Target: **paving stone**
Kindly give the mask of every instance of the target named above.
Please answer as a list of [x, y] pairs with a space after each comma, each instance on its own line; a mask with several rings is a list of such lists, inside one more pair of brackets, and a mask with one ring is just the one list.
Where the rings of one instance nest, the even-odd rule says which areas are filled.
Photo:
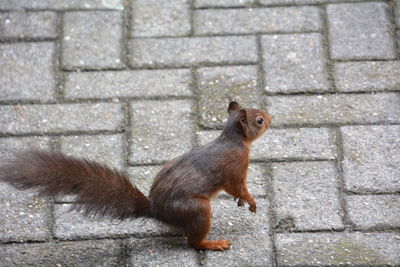
[[[50, 139], [47, 137], [7, 137], [5, 138], [0, 138], [0, 164], [6, 160], [12, 158], [12, 153], [17, 151], [21, 151], [32, 148], [50, 150]], [[36, 197], [37, 193], [36, 190], [19, 190], [12, 187], [4, 183], [0, 183], [0, 203], [7, 201], [20, 202], [27, 203], [37, 201]]]
[[347, 207], [349, 218], [357, 227], [362, 229], [375, 228], [400, 227], [400, 195], [350, 195], [346, 197]]
[[55, 221], [54, 226], [54, 233], [55, 237], [62, 240], [81, 239], [87, 239], [111, 237], [120, 238], [135, 234], [135, 235], [144, 236], [165, 235], [172, 232], [166, 226], [156, 221], [148, 219], [136, 219], [123, 221], [100, 218], [96, 218], [84, 216], [83, 212], [79, 211], [70, 211], [71, 204], [56, 204], [54, 210], [54, 217]]
[[53, 43], [47, 42], [41, 43], [24, 43], [0, 44], [0, 100], [16, 100], [23, 99], [48, 101], [49, 100], [54, 100], [55, 89], [54, 70], [54, 64], [53, 59], [55, 51], [55, 47]]
[[324, 56], [324, 49], [321, 35], [317, 33], [309, 33], [306, 34], [272, 35], [262, 36], [263, 58], [263, 67], [265, 79], [265, 91], [274, 93], [279, 92], [288, 93], [310, 91], [325, 91], [329, 89], [327, 78], [326, 64]]
[[91, 9], [121, 10], [124, 8], [123, 4], [123, 0], [60, 0], [56, 1], [52, 0], [20, 0], [16, 1], [4, 0], [0, 0], [0, 10], [8, 10], [31, 9], [51, 9], [58, 10]]
[[131, 35], [135, 37], [145, 37], [168, 36], [177, 36], [188, 35], [191, 29], [190, 22], [190, 4], [188, 0], [137, 0], [132, 2], [132, 16]]
[[207, 37], [185, 38], [154, 38], [132, 39], [129, 44], [130, 50], [130, 63], [135, 67], [173, 66], [177, 67], [202, 64], [229, 63], [229, 64], [252, 63], [257, 63], [257, 50], [255, 37], [249, 36], [226, 36], [224, 37]]
[[255, 2], [255, 0], [221, 0], [217, 1], [211, 0], [198, 0], [194, 1], [195, 8], [214, 7], [242, 7], [249, 6]]
[[394, 43], [391, 36], [391, 26], [389, 18], [389, 7], [387, 3], [368, 3], [348, 4], [350, 3], [328, 5], [326, 10], [327, 14], [329, 32], [331, 57], [334, 59], [392, 59], [396, 57]]
[[232, 241], [231, 249], [226, 251], [218, 252], [220, 251], [207, 251], [204, 263], [205, 266], [273, 266], [273, 258], [272, 256], [273, 252], [270, 235], [265, 234], [261, 235], [257, 232], [252, 233], [227, 236], [223, 236], [220, 238], [227, 238]]
[[50, 231], [51, 211], [49, 204], [41, 200], [32, 201], [23, 203], [18, 200], [13, 200], [3, 199], [0, 203], [0, 241], [3, 242], [17, 241], [15, 242], [30, 241], [41, 241], [50, 239], [51, 233]]
[[230, 101], [235, 100], [239, 102], [242, 107], [249, 108], [260, 108], [262, 102], [260, 93], [257, 86], [257, 66], [226, 66], [224, 67], [213, 67], [199, 68], [196, 73], [198, 84], [198, 93], [200, 97], [199, 101], [200, 121], [201, 124], [206, 127], [222, 127], [227, 119], [228, 115], [227, 108]]
[[71, 155], [77, 157], [84, 157], [104, 164], [111, 168], [115, 168], [121, 170], [124, 168], [124, 161], [123, 140], [121, 135], [96, 135], [92, 136], [65, 136], [61, 137], [61, 151], [68, 155]]
[[380, 125], [378, 126], [348, 126], [340, 128], [343, 141], [343, 151], [344, 155], [343, 166], [343, 170], [346, 189], [357, 192], [373, 191], [386, 192], [394, 192], [400, 190], [400, 157], [400, 125]]
[[132, 164], [157, 163], [162, 163], [178, 156], [188, 151], [192, 148], [192, 144], [194, 129], [192, 111], [192, 102], [186, 100], [150, 101], [135, 101], [131, 102], [131, 138], [130, 155], [129, 159]]
[[124, 97], [146, 97], [169, 96], [192, 96], [191, 87], [191, 72], [187, 69], [172, 69], [170, 70], [146, 70], [124, 71], [81, 72], [74, 72], [66, 74], [65, 89], [65, 96], [68, 98], [101, 98]]
[[18, 12], [0, 13], [0, 39], [23, 38], [36, 38], [40, 39], [47, 38], [53, 38], [57, 37], [56, 24], [57, 26], [57, 13], [49, 11], [42, 12]]
[[163, 165], [154, 165], [150, 166], [142, 166], [128, 167], [127, 172], [129, 177], [129, 181], [138, 188], [141, 192], [147, 196], [149, 195], [150, 189], [156, 176], [161, 169]]
[[121, 59], [122, 49], [120, 41], [122, 37], [122, 16], [120, 12], [114, 11], [100, 11], [86, 12], [79, 11], [75, 12], [69, 12], [65, 13], [63, 19], [64, 23], [63, 32], [62, 59], [63, 67], [68, 69], [79, 68], [88, 68], [92, 69], [105, 68], [121, 68], [123, 65]]
[[[275, 196], [275, 205], [277, 221], [276, 227], [280, 230], [311, 230], [334, 229], [339, 229], [343, 228], [341, 217], [341, 210], [339, 200], [338, 183], [338, 179], [335, 167], [332, 162], [294, 162], [290, 163], [278, 163], [272, 165], [273, 185]], [[291, 225], [285, 225], [290, 222]]]
[[316, 31], [321, 29], [322, 21], [318, 7], [279, 7], [277, 8], [261, 8], [239, 9], [213, 9], [197, 10], [194, 14], [194, 30], [195, 34], [232, 34], [255, 33], [280, 32], [289, 32]]
[[351, 233], [343, 232], [341, 233], [293, 233], [277, 234], [276, 238], [277, 256], [277, 260], [278, 266], [348, 266], [395, 266], [400, 264], [400, 256], [398, 252], [400, 248], [400, 240], [396, 237], [396, 233], [371, 233], [355, 232]]
[[147, 266], [198, 266], [197, 261], [197, 255], [195, 250], [188, 246], [184, 238], [183, 237], [177, 238], [174, 237], [170, 238], [142, 239], [137, 239], [133, 238], [128, 240], [127, 248], [129, 259], [128, 261], [131, 266], [135, 266], [144, 264]]
[[[328, 128], [301, 128], [275, 129], [273, 128], [268, 130], [261, 138], [256, 140], [252, 145], [250, 159], [255, 160], [268, 160], [275, 159], [277, 160], [292, 159], [313, 160], [318, 159], [336, 159], [336, 147], [333, 139], [333, 135]], [[212, 142], [222, 131], [201, 131], [196, 134], [201, 145]]]
[[3, 266], [85, 266], [121, 266], [122, 262], [120, 262], [119, 257], [123, 250], [119, 240], [94, 240], [92, 241], [58, 242], [35, 243], [15, 244], [3, 245], [0, 251], [0, 264]]
[[121, 111], [121, 105], [112, 103], [99, 103], [95, 104], [70, 104], [28, 105], [0, 106], [0, 131], [4, 133], [12, 133], [17, 134], [35, 132], [51, 132], [80, 131], [109, 130], [115, 130], [119, 129], [123, 118]]
[[395, 123], [400, 121], [400, 108], [399, 110], [400, 100], [399, 95], [395, 93], [377, 93], [375, 94], [348, 94], [301, 96], [269, 96], [265, 98], [269, 113], [273, 115], [272, 126], [296, 124], [336, 124], [359, 123]]
[[339, 63], [335, 64], [335, 83], [339, 91], [349, 92], [356, 91], [370, 91], [393, 90], [400, 90], [400, 61], [369, 61], [365, 62], [355, 62]]

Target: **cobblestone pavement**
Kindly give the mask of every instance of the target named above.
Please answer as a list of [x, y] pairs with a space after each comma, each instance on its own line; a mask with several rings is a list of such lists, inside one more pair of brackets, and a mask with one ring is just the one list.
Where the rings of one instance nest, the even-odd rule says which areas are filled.
[[214, 203], [212, 238], [230, 238], [233, 242], [232, 250], [224, 252], [201, 252], [191, 249], [179, 234], [155, 222], [140, 220], [122, 222], [88, 219], [77, 212], [67, 212], [73, 197], [45, 200], [36, 198], [34, 192], [20, 192], [0, 183], [0, 265], [113, 266], [319, 266], [323, 265], [380, 266], [400, 266], [400, 1], [287, 0], [60, 0], [0, 0], [0, 159], [4, 160], [12, 149], [22, 149], [32, 146], [63, 151], [68, 154], [88, 157], [126, 171], [133, 183], [146, 193], [155, 174], [166, 161], [215, 137], [223, 125], [228, 101], [236, 98], [244, 107], [261, 107], [275, 116], [271, 130], [254, 144], [249, 174], [249, 187], [259, 203], [257, 215], [239, 207], [224, 193]]

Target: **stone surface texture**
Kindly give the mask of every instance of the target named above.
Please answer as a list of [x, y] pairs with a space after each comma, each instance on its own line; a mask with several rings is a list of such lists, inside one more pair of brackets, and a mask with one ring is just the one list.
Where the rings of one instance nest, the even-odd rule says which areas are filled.
[[[246, 185], [257, 204], [257, 213], [250, 213], [248, 204], [239, 208], [235, 199], [223, 190], [212, 196], [212, 220], [208, 240], [230, 239], [232, 248], [226, 251], [197, 251], [189, 246], [183, 232], [150, 219], [140, 218], [120, 221], [97, 217], [87, 217], [81, 210], [73, 210], [77, 196], [38, 197], [36, 189], [21, 190], [0, 182], [0, 266], [310, 266], [400, 266], [400, 0], [120, 0], [0, 0], [0, 180], [3, 174], [1, 166], [12, 158], [13, 153], [35, 148], [62, 152], [70, 156], [86, 158], [116, 169], [147, 197], [154, 179], [167, 162], [192, 149], [212, 141], [219, 136], [228, 117], [228, 103], [235, 100], [244, 108], [259, 108], [271, 114], [272, 124], [264, 136], [252, 143]], [[236, 123], [254, 127], [257, 123], [248, 118]]]

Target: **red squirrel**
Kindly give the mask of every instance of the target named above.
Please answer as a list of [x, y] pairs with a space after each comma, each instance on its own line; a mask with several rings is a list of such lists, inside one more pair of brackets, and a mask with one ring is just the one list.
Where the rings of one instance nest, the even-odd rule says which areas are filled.
[[229, 117], [221, 135], [211, 143], [198, 147], [178, 157], [167, 162], [155, 178], [148, 197], [141, 192], [122, 174], [94, 161], [67, 156], [59, 152], [51, 152], [36, 150], [32, 150], [16, 153], [14, 158], [10, 160], [0, 167], [0, 180], [20, 189], [37, 188], [40, 196], [72, 195], [76, 196], [75, 208], [83, 210], [87, 215], [92, 214], [114, 218], [122, 220], [130, 218], [145, 217], [152, 218], [182, 230], [189, 244], [196, 249], [211, 250], [225, 250], [230, 248], [231, 242], [227, 240], [205, 240], [211, 228], [211, 206], [210, 201], [219, 191], [224, 190], [238, 200], [238, 206], [243, 206], [246, 201], [251, 212], [256, 212], [256, 202], [248, 190], [246, 182], [250, 148], [252, 142], [263, 134], [271, 124], [271, 116], [258, 109], [241, 109], [237, 102], [230, 102], [228, 109]]

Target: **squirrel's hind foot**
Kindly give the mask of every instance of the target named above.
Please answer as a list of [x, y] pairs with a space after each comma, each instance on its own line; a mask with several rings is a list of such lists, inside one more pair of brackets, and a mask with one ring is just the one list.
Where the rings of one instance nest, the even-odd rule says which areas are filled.
[[212, 250], [221, 251], [230, 249], [231, 243], [231, 241], [229, 240], [203, 240], [200, 244], [196, 244], [194, 247], [197, 249], [208, 250]]

